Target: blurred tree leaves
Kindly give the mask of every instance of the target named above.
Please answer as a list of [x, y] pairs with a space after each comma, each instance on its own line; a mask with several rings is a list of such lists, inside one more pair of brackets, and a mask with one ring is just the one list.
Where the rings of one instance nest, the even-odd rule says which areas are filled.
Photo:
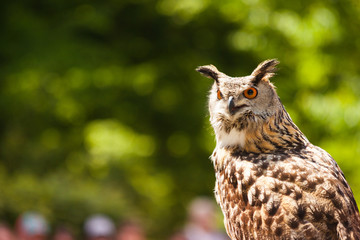
[[360, 6], [357, 0], [335, 1], [303, 1], [299, 2], [258, 0], [232, 1], [189, 0], [183, 1], [166, 0], [58, 1], [44, 1], [20, 0], [3, 2], [0, 12], [0, 111], [0, 148], [1, 217], [12, 222], [21, 211], [33, 209], [43, 212], [54, 224], [69, 223], [80, 230], [83, 221], [90, 213], [103, 212], [118, 220], [135, 217], [142, 219], [152, 239], [163, 239], [184, 221], [186, 204], [196, 195], [212, 195], [214, 180], [212, 166], [208, 158], [214, 146], [212, 131], [207, 121], [206, 96], [211, 83], [194, 72], [195, 66], [212, 63], [231, 76], [248, 75], [261, 60], [277, 57], [281, 62], [279, 74], [274, 80], [281, 98], [294, 120], [312, 142], [326, 149], [338, 161], [355, 193], [356, 199], [360, 202], [360, 110], [360, 36]]

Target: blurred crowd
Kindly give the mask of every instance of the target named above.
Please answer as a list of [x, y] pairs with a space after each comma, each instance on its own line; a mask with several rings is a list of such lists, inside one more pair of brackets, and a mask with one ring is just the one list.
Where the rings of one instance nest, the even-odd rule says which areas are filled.
[[[184, 227], [169, 237], [169, 240], [228, 240], [225, 234], [217, 230], [216, 226], [218, 221], [216, 213], [216, 207], [213, 201], [207, 198], [202, 197], [196, 199], [189, 205], [187, 222]], [[37, 212], [25, 212], [19, 216], [13, 228], [5, 223], [0, 223], [0, 240], [76, 240], [71, 229], [65, 226], [57, 226], [51, 234], [49, 225], [44, 216]], [[127, 221], [116, 226], [112, 220], [108, 216], [101, 214], [95, 214], [87, 218], [84, 223], [84, 238], [87, 240], [146, 240], [147, 238], [143, 227], [137, 221]]]

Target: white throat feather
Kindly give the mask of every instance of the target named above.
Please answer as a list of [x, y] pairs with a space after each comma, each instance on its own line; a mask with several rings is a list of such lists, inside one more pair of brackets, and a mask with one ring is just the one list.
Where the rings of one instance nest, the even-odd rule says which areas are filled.
[[217, 146], [219, 148], [229, 147], [234, 146], [238, 146], [242, 149], [245, 145], [246, 135], [245, 129], [240, 131], [234, 128], [228, 133], [223, 130], [221, 130], [216, 134]]

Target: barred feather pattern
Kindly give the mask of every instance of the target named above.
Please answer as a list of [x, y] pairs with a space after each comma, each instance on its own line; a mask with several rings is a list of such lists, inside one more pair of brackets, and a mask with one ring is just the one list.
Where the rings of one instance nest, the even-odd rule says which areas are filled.
[[293, 122], [283, 107], [273, 116], [256, 115], [249, 112], [244, 114], [235, 122], [230, 122], [226, 117], [219, 114], [212, 117], [213, 126], [220, 127], [214, 131], [230, 132], [231, 130], [244, 131], [245, 141], [243, 146], [217, 146], [211, 157], [213, 162], [216, 174], [215, 197], [224, 214], [224, 222], [228, 234], [233, 240], [254, 239], [360, 239], [360, 218], [356, 203], [351, 190], [341, 170], [331, 156], [325, 151], [311, 144], [304, 135]]

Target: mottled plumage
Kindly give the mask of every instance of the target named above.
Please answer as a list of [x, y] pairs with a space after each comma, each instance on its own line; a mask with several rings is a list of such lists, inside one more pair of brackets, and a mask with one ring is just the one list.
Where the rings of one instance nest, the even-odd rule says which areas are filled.
[[209, 104], [210, 120], [215, 132], [217, 144], [211, 158], [213, 162], [216, 174], [215, 197], [223, 212], [225, 226], [228, 234], [233, 240], [248, 239], [360, 239], [360, 219], [358, 209], [351, 190], [340, 168], [331, 156], [325, 151], [311, 144], [305, 136], [293, 122], [283, 106], [269, 78], [273, 76], [278, 60], [267, 60], [259, 65], [250, 76], [242, 77], [230, 77], [219, 71], [212, 65], [204, 66], [197, 68], [200, 73], [215, 80], [209, 95]]

